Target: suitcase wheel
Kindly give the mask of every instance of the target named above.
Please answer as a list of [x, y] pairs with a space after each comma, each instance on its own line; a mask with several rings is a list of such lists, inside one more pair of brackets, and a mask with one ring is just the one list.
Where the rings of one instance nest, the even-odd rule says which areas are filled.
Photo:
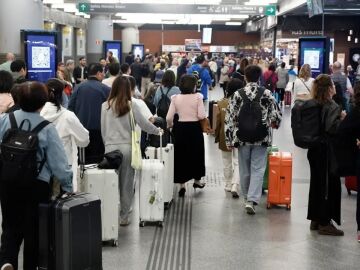
[[162, 228], [163, 226], [163, 221], [159, 221], [158, 223], [158, 227]]
[[118, 247], [118, 240], [113, 240], [112, 245], [114, 247]]
[[145, 222], [144, 221], [140, 221], [139, 224], [140, 227], [144, 227], [145, 226]]
[[291, 205], [287, 205], [286, 210], [290, 211], [291, 209]]
[[347, 189], [348, 195], [351, 195], [351, 190], [349, 189]]
[[271, 204], [269, 203], [267, 203], [267, 209], [270, 209], [271, 208]]

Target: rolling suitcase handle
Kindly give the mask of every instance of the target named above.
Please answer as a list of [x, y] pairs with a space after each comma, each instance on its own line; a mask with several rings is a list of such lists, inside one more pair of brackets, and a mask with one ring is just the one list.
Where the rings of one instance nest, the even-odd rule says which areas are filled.
[[79, 157], [80, 173], [80, 179], [83, 179], [85, 170], [85, 148], [79, 147]]
[[162, 139], [163, 133], [164, 131], [162, 130], [159, 135], [160, 137], [160, 155], [159, 159], [163, 164], [164, 160], [163, 162], [163, 158], [162, 149], [163, 151]]

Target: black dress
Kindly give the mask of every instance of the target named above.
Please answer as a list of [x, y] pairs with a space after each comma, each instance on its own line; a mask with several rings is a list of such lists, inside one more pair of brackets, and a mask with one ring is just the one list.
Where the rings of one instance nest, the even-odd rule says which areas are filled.
[[310, 166], [310, 170], [311, 174], [310, 179], [309, 202], [308, 207], [308, 214], [307, 218], [310, 220], [319, 222], [323, 225], [327, 225], [333, 219], [339, 226], [341, 222], [341, 186], [340, 177], [334, 169], [336, 165], [333, 146], [333, 138], [340, 123], [340, 109], [334, 101], [324, 104], [323, 111], [325, 115], [325, 120], [326, 142], [322, 143], [308, 150], [308, 158]]
[[173, 133], [174, 137], [174, 183], [184, 183], [192, 179], [199, 180], [205, 175], [205, 160], [204, 139], [202, 129], [199, 121], [193, 122], [184, 122], [174, 121]]

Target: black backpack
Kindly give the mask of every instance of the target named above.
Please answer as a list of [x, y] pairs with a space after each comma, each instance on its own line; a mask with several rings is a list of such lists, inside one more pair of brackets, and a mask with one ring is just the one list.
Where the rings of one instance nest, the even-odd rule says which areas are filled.
[[171, 101], [169, 97], [168, 98], [168, 94], [171, 89], [171, 88], [167, 90], [166, 94], [164, 94], [163, 89], [164, 88], [160, 87], [161, 95], [161, 97], [158, 103], [157, 110], [157, 115], [165, 119], [169, 109]]
[[192, 73], [192, 75], [196, 78], [197, 82], [196, 83], [196, 92], [202, 93], [201, 92], [201, 88], [202, 84], [201, 75], [203, 71], [203, 67], [200, 71], [201, 72], [199, 72], [195, 70]]
[[291, 125], [293, 137], [295, 145], [301, 148], [307, 149], [312, 147], [320, 143], [323, 139], [323, 122], [322, 107], [315, 99], [311, 99], [306, 101], [296, 101], [294, 106], [292, 110], [291, 119]]
[[141, 66], [141, 76], [144, 77], [148, 77], [150, 72], [150, 70], [148, 64], [144, 63], [142, 63]]
[[[1, 159], [2, 163], [1, 180], [19, 186], [27, 186], [32, 184], [31, 181], [36, 180], [44, 165], [46, 160], [45, 155], [41, 162], [37, 162], [37, 153], [39, 145], [38, 133], [51, 122], [47, 121], [43, 121], [40, 123], [31, 131], [31, 122], [27, 119], [22, 121], [19, 127], [18, 126], [14, 114], [10, 112], [9, 117], [11, 128], [6, 131], [4, 135], [0, 146], [1, 150]], [[23, 130], [22, 128], [26, 122], [28, 125], [28, 130]]]
[[245, 142], [252, 143], [262, 141], [268, 134], [268, 129], [266, 124], [262, 118], [262, 109], [260, 104], [260, 100], [264, 93], [265, 89], [263, 87], [259, 87], [256, 97], [252, 100], [249, 99], [244, 89], [239, 90], [240, 95], [242, 99], [243, 104], [240, 110], [238, 117], [238, 127], [237, 136], [241, 142]]

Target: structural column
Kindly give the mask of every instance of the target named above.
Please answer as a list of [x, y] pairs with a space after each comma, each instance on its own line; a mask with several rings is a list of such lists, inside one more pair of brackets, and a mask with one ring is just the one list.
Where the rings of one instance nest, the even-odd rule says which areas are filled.
[[42, 1], [38, 0], [1, 0], [0, 3], [0, 56], [2, 56], [8, 52], [12, 52], [19, 56], [21, 52], [20, 30], [24, 29], [29, 30], [43, 30], [44, 25], [43, 16], [43, 5]]
[[125, 58], [128, 55], [132, 48], [132, 44], [139, 44], [139, 33], [138, 26], [136, 25], [131, 25], [133, 26], [126, 25], [126, 26], [122, 31], [122, 38], [123, 54]]
[[110, 16], [102, 15], [94, 15], [90, 20], [88, 24], [87, 43], [87, 53], [88, 63], [94, 62], [98, 62], [99, 58], [103, 56], [103, 40], [113, 40], [113, 26]]

